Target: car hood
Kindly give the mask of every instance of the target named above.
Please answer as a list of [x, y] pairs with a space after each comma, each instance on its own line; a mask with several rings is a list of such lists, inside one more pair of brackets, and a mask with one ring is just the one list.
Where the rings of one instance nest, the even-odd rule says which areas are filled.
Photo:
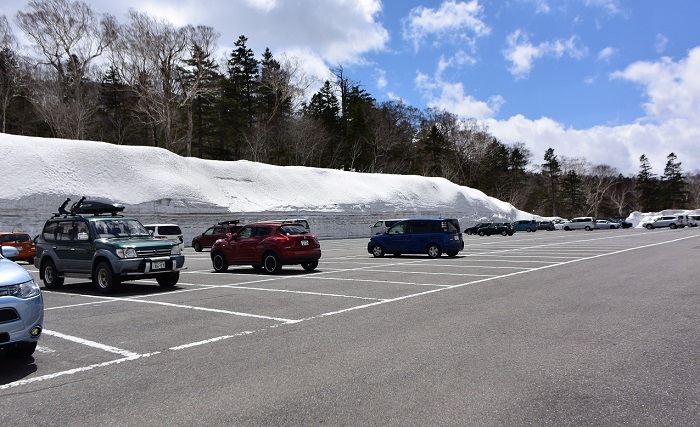
[[31, 276], [26, 269], [12, 261], [4, 258], [0, 258], [0, 286], [4, 286], [13, 285], [31, 280]]
[[166, 239], [160, 239], [137, 237], [116, 237], [114, 238], [108, 238], [98, 239], [101, 243], [119, 247], [130, 248], [138, 248], [169, 247], [173, 246], [173, 242]]

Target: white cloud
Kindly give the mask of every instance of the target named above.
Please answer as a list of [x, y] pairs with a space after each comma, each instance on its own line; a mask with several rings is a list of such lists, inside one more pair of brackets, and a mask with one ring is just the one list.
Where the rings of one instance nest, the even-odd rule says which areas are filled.
[[662, 57], [658, 62], [648, 62], [642, 61], [631, 64], [626, 69], [612, 73], [611, 78], [628, 80], [642, 86], [645, 90], [648, 100], [644, 105], [649, 119], [662, 122], [668, 120], [680, 118], [696, 120], [700, 105], [700, 46], [689, 51], [687, 57], [677, 62], [668, 57]]
[[610, 14], [613, 15], [621, 13], [621, 9], [619, 0], [585, 0], [585, 5], [591, 7], [599, 7], [601, 8]]
[[577, 42], [578, 38], [573, 36], [565, 40], [558, 39], [553, 41], [546, 41], [534, 46], [529, 40], [528, 35], [521, 30], [517, 30], [507, 36], [507, 47], [503, 52], [505, 58], [512, 64], [509, 68], [510, 73], [518, 78], [526, 78], [534, 66], [534, 60], [546, 57], [560, 58], [566, 55], [572, 58], [579, 59], [587, 55], [588, 51], [587, 47], [578, 47]]
[[505, 99], [499, 95], [493, 96], [486, 102], [477, 99], [470, 95], [466, 94], [463, 84], [460, 82], [455, 83], [444, 81], [439, 77], [434, 78], [422, 73], [418, 73], [415, 79], [415, 83], [418, 90], [422, 92], [424, 97], [428, 99], [428, 106], [434, 108], [451, 112], [463, 118], [469, 118], [482, 119], [493, 117], [505, 102]]
[[665, 36], [661, 34], [657, 34], [656, 37], [655, 48], [656, 52], [660, 54], [664, 52], [669, 40]]
[[466, 43], [473, 46], [477, 38], [489, 35], [491, 30], [481, 18], [483, 8], [479, 4], [477, 0], [466, 2], [449, 0], [442, 3], [439, 9], [434, 9], [420, 6], [411, 10], [408, 17], [403, 20], [403, 35], [404, 39], [412, 41], [417, 51], [421, 45], [429, 36], [445, 37], [456, 43]]
[[603, 49], [598, 53], [597, 58], [600, 61], [607, 61], [618, 52], [618, 50], [612, 47], [608, 46]]

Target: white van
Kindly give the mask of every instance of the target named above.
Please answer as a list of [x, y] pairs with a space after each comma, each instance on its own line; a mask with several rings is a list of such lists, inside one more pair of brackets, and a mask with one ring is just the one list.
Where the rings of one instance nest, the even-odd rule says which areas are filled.
[[404, 219], [388, 219], [386, 220], [378, 220], [375, 224], [370, 226], [371, 236], [376, 235], [383, 234], [389, 228], [398, 222]]
[[181, 252], [184, 248], [184, 242], [182, 230], [180, 228], [177, 224], [148, 224], [144, 226], [148, 231], [152, 233], [153, 237], [160, 239], [166, 239], [170, 240], [179, 244]]

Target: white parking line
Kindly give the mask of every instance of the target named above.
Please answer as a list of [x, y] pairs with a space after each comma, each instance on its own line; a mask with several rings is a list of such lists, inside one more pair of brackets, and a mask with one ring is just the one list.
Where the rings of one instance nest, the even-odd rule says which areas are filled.
[[377, 280], [365, 279], [340, 278], [330, 277], [320, 277], [311, 277], [311, 279], [322, 280], [340, 281], [361, 282], [366, 282], [378, 284], [395, 284], [415, 286], [421, 286], [444, 287], [448, 286], [450, 285], [432, 284], [428, 284], [408, 282], [398, 281]]
[[120, 355], [129, 358], [139, 357], [142, 356], [137, 353], [132, 352], [96, 342], [50, 330], [44, 330], [43, 333], [47, 335], [57, 337], [84, 345]]

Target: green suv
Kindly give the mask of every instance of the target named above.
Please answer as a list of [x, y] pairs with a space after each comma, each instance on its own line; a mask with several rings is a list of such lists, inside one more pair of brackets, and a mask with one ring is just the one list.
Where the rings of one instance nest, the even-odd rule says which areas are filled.
[[98, 291], [105, 293], [111, 293], [122, 281], [149, 278], [155, 278], [160, 286], [172, 287], [179, 281], [179, 272], [184, 264], [184, 256], [180, 254], [179, 244], [167, 240], [154, 238], [137, 219], [125, 217], [119, 214], [125, 207], [101, 202], [86, 201], [83, 197], [68, 210], [64, 209], [70, 199], [66, 200], [55, 215], [45, 223], [42, 233], [36, 239], [37, 254], [33, 264], [39, 269], [40, 277], [48, 290], [62, 287], [65, 277], [90, 277]]

